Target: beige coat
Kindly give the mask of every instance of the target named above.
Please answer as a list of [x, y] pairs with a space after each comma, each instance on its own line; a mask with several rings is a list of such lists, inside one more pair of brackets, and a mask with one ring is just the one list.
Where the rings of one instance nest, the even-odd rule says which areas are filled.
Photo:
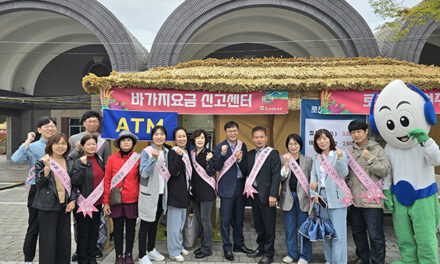
[[[385, 178], [391, 171], [391, 165], [385, 152], [383, 148], [376, 142], [371, 138], [369, 138], [368, 143], [361, 149], [355, 142], [351, 147], [347, 148], [353, 157], [357, 162], [368, 174], [373, 181], [377, 182], [381, 179]], [[379, 205], [374, 199], [367, 205], [367, 198], [360, 198], [360, 196], [366, 192], [366, 188], [359, 180], [350, 168], [349, 175], [348, 184], [354, 197], [354, 202], [356, 207], [371, 208], [382, 208], [383, 204], [383, 199], [380, 200]], [[362, 157], [362, 153], [363, 149], [367, 149], [372, 154], [367, 158]]]
[[[280, 208], [284, 211], [290, 211], [293, 205], [293, 196], [292, 196], [289, 184], [290, 180], [290, 177], [294, 177], [289, 167], [289, 171], [286, 177], [286, 175], [281, 174], [281, 179], [282, 185], [279, 204]], [[307, 195], [298, 180], [296, 192], [298, 196], [300, 208], [302, 212], [308, 212], [310, 208], [309, 200]], [[300, 155], [299, 162], [301, 168], [306, 176], [308, 181], [310, 181], [310, 174], [312, 166], [312, 159], [303, 155]], [[285, 161], [283, 157], [281, 157], [281, 164], [284, 168]]]

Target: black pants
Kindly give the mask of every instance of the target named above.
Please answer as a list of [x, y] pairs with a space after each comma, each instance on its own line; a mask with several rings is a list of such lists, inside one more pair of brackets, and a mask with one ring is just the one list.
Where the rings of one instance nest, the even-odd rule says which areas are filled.
[[29, 217], [28, 218], [28, 226], [25, 238], [24, 240], [23, 251], [25, 258], [25, 262], [31, 262], [34, 260], [39, 231], [38, 210], [31, 206], [35, 196], [37, 189], [36, 185], [32, 185], [29, 191], [28, 200], [27, 204]]
[[265, 256], [272, 259], [275, 253], [274, 246], [275, 235], [276, 219], [276, 207], [269, 207], [269, 203], [265, 204], [262, 203], [258, 194], [254, 194], [254, 199], [252, 199], [252, 208], [254, 225], [256, 230], [257, 235], [257, 239], [258, 249], [262, 251]]
[[102, 209], [101, 205], [97, 206], [98, 212], [93, 212], [93, 216], [91, 219], [88, 215], [84, 216], [82, 212], [74, 214], [77, 224], [77, 258], [78, 264], [83, 264], [92, 263], [96, 261], [97, 249], [97, 242], [99, 235], [100, 217]]
[[[349, 211], [349, 215], [353, 238], [356, 246], [356, 255], [361, 259], [363, 263], [370, 263], [370, 259], [373, 264], [381, 264], [385, 263], [385, 240], [383, 228], [383, 221], [384, 217], [382, 208], [359, 208], [351, 206]], [[369, 236], [370, 246], [368, 242], [367, 231]]]
[[212, 254], [212, 234], [211, 213], [214, 201], [192, 201], [194, 212], [201, 228], [201, 248], [202, 252], [208, 254]]
[[135, 235], [135, 232], [136, 218], [130, 219], [128, 219], [124, 217], [119, 217], [115, 218], [111, 218], [113, 219], [114, 229], [114, 239], [116, 255], [122, 255], [123, 253], [124, 228], [125, 225], [125, 230], [126, 236], [125, 234], [126, 246], [125, 253], [132, 253]]
[[39, 263], [50, 264], [70, 264], [71, 243], [70, 220], [70, 213], [65, 213], [65, 207], [60, 211], [39, 211], [39, 228], [40, 232], [39, 243]]
[[[139, 250], [139, 259], [140, 259], [146, 255], [147, 250], [152, 251], [155, 247], [156, 237], [157, 231], [158, 221], [161, 216], [163, 211], [162, 200], [163, 194], [159, 195], [156, 213], [155, 220], [154, 222], [150, 222], [141, 220], [139, 232], [138, 236]], [[147, 239], [148, 241], [148, 246], [147, 243]]]

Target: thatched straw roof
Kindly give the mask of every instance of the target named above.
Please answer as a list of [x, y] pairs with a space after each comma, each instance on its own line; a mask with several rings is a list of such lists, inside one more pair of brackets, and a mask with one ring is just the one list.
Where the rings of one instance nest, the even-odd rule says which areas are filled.
[[231, 59], [223, 60], [211, 59], [192, 61], [165, 68], [157, 68], [142, 72], [128, 73], [121, 73], [113, 72], [109, 77], [98, 77], [93, 74], [89, 74], [83, 78], [83, 87], [88, 93], [93, 92], [99, 94], [100, 88], [108, 88], [115, 87], [124, 88], [129, 87], [186, 90], [192, 90], [246, 92], [268, 90], [289, 90], [289, 110], [299, 109], [299, 98], [319, 98], [319, 92], [326, 89], [339, 90], [380, 90], [392, 80], [399, 79], [413, 84], [424, 90], [440, 89], [440, 67], [423, 65], [381, 57], [373, 58], [357, 57], [359, 58], [293, 58], [283, 59], [275, 58], [253, 59]]

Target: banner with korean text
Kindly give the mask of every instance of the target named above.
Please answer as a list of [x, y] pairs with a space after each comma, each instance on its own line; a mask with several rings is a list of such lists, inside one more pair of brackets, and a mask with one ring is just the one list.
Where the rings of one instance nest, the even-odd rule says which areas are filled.
[[[376, 91], [359, 91], [347, 90], [341, 91], [337, 90], [333, 91], [330, 90], [326, 91], [321, 91], [321, 107], [320, 114], [364, 114], [368, 115], [370, 108], [373, 96]], [[434, 105], [435, 111], [436, 113], [440, 113], [440, 90], [430, 90], [425, 92], [428, 97]]]
[[168, 132], [167, 135], [167, 140], [169, 141], [173, 140], [172, 132], [177, 126], [177, 112], [155, 112], [135, 111], [115, 110], [103, 109], [103, 115], [102, 138], [111, 139], [116, 139], [121, 130], [129, 130], [139, 138], [139, 140], [151, 140], [151, 132], [154, 127], [158, 125], [164, 126]]
[[336, 143], [336, 147], [344, 150], [346, 148], [352, 145], [352, 139], [348, 130], [348, 125], [352, 120], [359, 119], [367, 120], [365, 115], [324, 115], [320, 113], [321, 111], [320, 100], [302, 99], [301, 102], [301, 123], [300, 130], [304, 145], [302, 153], [307, 156], [314, 157], [316, 153], [313, 146], [314, 133], [319, 129], [327, 129], [332, 135]]
[[101, 101], [103, 109], [142, 111], [176, 112], [180, 114], [260, 114], [286, 114], [288, 111], [288, 91], [268, 91], [244, 93], [215, 92], [203, 91], [188, 91], [168, 89], [118, 88], [114, 88], [101, 90]]

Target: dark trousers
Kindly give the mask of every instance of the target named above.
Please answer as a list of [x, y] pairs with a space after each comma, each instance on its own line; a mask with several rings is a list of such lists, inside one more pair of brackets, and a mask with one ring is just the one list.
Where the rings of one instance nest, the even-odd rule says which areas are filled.
[[208, 254], [212, 254], [212, 234], [211, 213], [214, 201], [193, 201], [193, 209], [198, 221], [201, 228], [201, 249], [204, 253]]
[[116, 255], [122, 255], [123, 253], [124, 228], [125, 225], [125, 240], [126, 246], [125, 253], [132, 253], [134, 241], [135, 233], [136, 218], [130, 219], [128, 219], [122, 216], [123, 217], [111, 218], [113, 219], [114, 229], [114, 239]]
[[[159, 196], [156, 213], [155, 220], [154, 222], [150, 222], [141, 220], [139, 232], [138, 236], [139, 250], [139, 259], [140, 259], [146, 255], [147, 251], [152, 251], [155, 247], [156, 238], [158, 222], [160, 217], [161, 217], [163, 211], [162, 200], [162, 195], [159, 195]], [[147, 243], [147, 239], [148, 241], [148, 246]]]
[[243, 230], [244, 214], [245, 202], [246, 198], [243, 194], [244, 182], [240, 181], [241, 182], [237, 182], [236, 189], [234, 194], [232, 198], [227, 198], [221, 197], [220, 211], [221, 219], [221, 232], [223, 243], [223, 249], [226, 251], [232, 251], [232, 245], [229, 240], [231, 222], [233, 227], [233, 233], [234, 247], [239, 248], [245, 245], [244, 242]]
[[39, 228], [40, 232], [39, 241], [39, 263], [50, 264], [70, 264], [71, 243], [70, 220], [70, 213], [65, 213], [65, 207], [60, 211], [39, 211]]
[[29, 191], [27, 206], [28, 208], [28, 226], [25, 238], [24, 240], [23, 251], [25, 258], [25, 262], [31, 262], [34, 260], [39, 231], [38, 210], [31, 206], [35, 196], [37, 189], [36, 185], [32, 185]]
[[269, 207], [269, 203], [265, 204], [262, 203], [258, 194], [254, 194], [254, 199], [252, 199], [252, 208], [254, 225], [256, 230], [257, 235], [257, 239], [258, 249], [262, 251], [265, 256], [269, 258], [273, 258], [275, 252], [274, 247], [275, 234], [276, 220], [276, 207]]
[[91, 219], [88, 215], [84, 216], [82, 212], [73, 214], [76, 220], [77, 226], [77, 258], [78, 264], [83, 264], [92, 263], [96, 261], [97, 249], [97, 242], [99, 235], [100, 217], [102, 209], [101, 205], [97, 206], [98, 212], [93, 212]]
[[[373, 264], [381, 264], [385, 263], [385, 240], [383, 228], [383, 223], [384, 217], [382, 208], [358, 208], [351, 205], [349, 212], [349, 217], [354, 241], [356, 246], [356, 255], [361, 259], [363, 263], [370, 263], [370, 259]], [[368, 242], [367, 231], [370, 242], [370, 246]]]

